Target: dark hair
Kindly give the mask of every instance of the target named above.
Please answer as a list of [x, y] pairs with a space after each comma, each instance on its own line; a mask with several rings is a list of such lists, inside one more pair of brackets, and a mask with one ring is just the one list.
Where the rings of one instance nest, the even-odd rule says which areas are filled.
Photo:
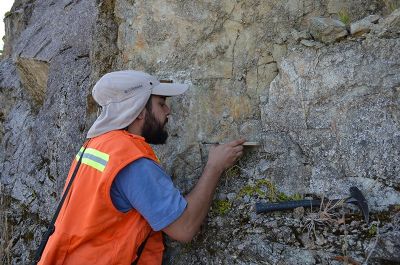
[[152, 100], [152, 96], [151, 94], [145, 106], [145, 109], [150, 112], [151, 112], [152, 108], [152, 102], [151, 98]]
[[[151, 112], [152, 108], [152, 104], [151, 100], [152, 96], [151, 94], [150, 97], [147, 102], [145, 106], [145, 109], [149, 112]], [[129, 124], [128, 126], [122, 129], [123, 130], [128, 131]]]

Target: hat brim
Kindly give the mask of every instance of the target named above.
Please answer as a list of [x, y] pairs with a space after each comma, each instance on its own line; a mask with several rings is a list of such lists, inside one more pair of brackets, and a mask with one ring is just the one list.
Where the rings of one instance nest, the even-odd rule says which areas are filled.
[[187, 90], [189, 86], [186, 84], [163, 83], [160, 83], [152, 88], [152, 90], [151, 94], [155, 95], [164, 96], [176, 96], [182, 94]]

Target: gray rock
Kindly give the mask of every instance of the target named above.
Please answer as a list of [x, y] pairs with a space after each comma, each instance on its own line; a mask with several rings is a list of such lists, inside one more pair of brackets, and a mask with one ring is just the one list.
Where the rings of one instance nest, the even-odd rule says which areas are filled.
[[382, 234], [378, 234], [378, 239], [376, 243], [376, 238], [372, 238], [369, 246], [367, 256], [371, 250], [371, 259], [381, 261], [397, 263], [400, 262], [400, 231], [393, 231], [386, 233]]
[[308, 40], [304, 39], [305, 40], [301, 40], [300, 43], [305, 46], [309, 47], [313, 47], [320, 48], [324, 46], [321, 42], [316, 41], [312, 40]]
[[20, 220], [19, 225], [11, 228], [19, 238], [18, 243], [9, 244], [15, 263], [28, 264], [31, 251], [37, 248], [42, 234], [29, 231], [40, 231], [52, 216], [68, 171], [70, 162], [84, 139], [83, 135], [89, 87], [90, 65], [89, 56], [93, 23], [96, 13], [94, 3], [85, 1], [71, 3], [67, 8], [62, 1], [16, 1], [10, 15], [6, 19], [8, 33], [14, 25], [19, 25], [14, 32], [6, 37], [7, 45], [6, 59], [1, 61], [2, 67], [6, 64], [12, 64], [8, 71], [2, 72], [0, 85], [2, 97], [5, 90], [10, 90], [10, 101], [5, 105], [6, 115], [1, 122], [4, 132], [0, 152], [0, 180], [4, 187], [4, 192], [15, 202], [13, 211], [8, 216], [9, 220]]
[[[266, 152], [275, 158], [268, 169], [268, 174], [283, 192], [300, 192], [305, 189], [304, 181], [307, 181], [312, 192], [338, 197], [346, 196], [350, 185], [358, 185], [364, 193], [368, 193], [368, 198], [371, 208], [382, 210], [400, 201], [400, 193], [389, 183], [398, 183], [399, 168], [395, 165], [400, 158], [396, 147], [400, 145], [400, 129], [397, 122], [398, 110], [393, 110], [390, 106], [398, 102], [399, 69], [395, 62], [400, 61], [400, 42], [396, 40], [385, 40], [377, 39], [361, 43], [350, 43], [326, 47], [317, 51], [309, 49], [293, 50], [279, 66], [280, 73], [270, 86], [268, 104], [264, 105], [262, 118], [267, 130], [264, 141], [269, 144], [264, 147]], [[376, 175], [381, 176], [384, 184], [380, 184], [374, 181]], [[382, 83], [382, 75], [387, 76], [392, 76]], [[382, 115], [393, 118], [383, 119]], [[342, 87], [349, 88], [342, 91]], [[389, 158], [383, 162], [384, 157]], [[393, 117], [392, 110], [396, 113]]]
[[301, 31], [293, 30], [291, 33], [294, 40], [296, 41], [307, 40], [312, 38], [309, 32], [306, 30]]
[[400, 8], [399, 8], [395, 10], [388, 16], [381, 21], [375, 26], [373, 28], [374, 33], [381, 37], [398, 37], [400, 34]]
[[380, 16], [376, 15], [371, 15], [363, 19], [350, 24], [350, 33], [353, 35], [361, 35], [370, 31], [373, 25], [373, 23], [376, 23], [380, 18]]
[[296, 248], [288, 247], [287, 249], [286, 247], [282, 254], [282, 259], [284, 262], [284, 264], [296, 264], [303, 265], [316, 264], [316, 262], [313, 254], [309, 251]]
[[315, 39], [320, 41], [324, 43], [332, 43], [343, 38], [348, 35], [345, 24], [338, 20], [333, 19], [329, 18], [318, 17], [314, 17], [310, 19], [309, 32]]
[[[372, 210], [371, 217], [393, 204], [399, 204], [399, 98], [399, 40], [396, 31], [396, 13], [372, 28], [382, 26], [376, 34], [374, 30], [363, 40], [334, 43], [344, 26], [329, 32], [329, 25], [323, 26], [318, 34], [332, 45], [311, 42], [312, 48], [304, 47], [311, 38], [305, 29], [308, 18], [320, 14], [335, 14], [343, 8], [349, 8], [351, 19], [361, 19], [375, 0], [347, 1], [343, 0], [315, 1], [273, 1], [269, 4], [231, 1], [85, 1], [17, 0], [6, 20], [5, 59], [0, 62], [0, 121], [1, 135], [0, 164], [1, 198], [13, 202], [4, 212], [10, 220], [8, 229], [15, 234], [0, 240], [0, 248], [9, 243], [12, 264], [27, 264], [57, 203], [70, 162], [83, 140], [86, 132], [96, 116], [97, 107], [90, 95], [90, 89], [99, 76], [109, 71], [128, 68], [145, 70], [162, 78], [185, 82], [191, 85], [185, 96], [170, 99], [173, 116], [168, 124], [170, 135], [167, 145], [155, 148], [167, 171], [183, 193], [189, 192], [200, 175], [207, 158], [207, 148], [198, 144], [202, 140], [227, 140], [245, 134], [262, 142], [262, 146], [247, 152], [239, 162], [240, 174], [231, 178], [223, 178], [216, 192], [231, 201], [232, 207], [228, 214], [208, 217], [201, 232], [191, 244], [181, 244], [168, 240], [165, 264], [342, 264], [331, 260], [332, 256], [343, 253], [339, 234], [345, 231], [337, 225], [316, 227], [317, 235], [322, 234], [326, 241], [313, 242], [300, 239], [307, 231], [297, 218], [297, 210], [259, 215], [254, 212], [254, 203], [261, 193], [274, 191], [291, 195], [296, 193], [328, 196], [333, 198], [346, 197], [350, 186], [357, 185], [365, 193]], [[348, 227], [359, 252], [366, 242], [363, 236], [369, 228]], [[397, 258], [389, 245], [380, 247], [374, 262]], [[381, 234], [397, 231], [399, 221], [386, 219]], [[237, 199], [237, 194], [251, 183], [253, 188], [245, 200]], [[304, 42], [300, 45], [289, 38], [293, 28], [302, 30], [291, 37]], [[349, 248], [349, 255], [359, 260], [360, 255]], [[32, 77], [36, 67], [40, 75]]]
[[328, 0], [327, 5], [327, 11], [332, 14], [341, 12], [341, 11], [350, 9], [352, 3], [350, 1], [340, 0]]

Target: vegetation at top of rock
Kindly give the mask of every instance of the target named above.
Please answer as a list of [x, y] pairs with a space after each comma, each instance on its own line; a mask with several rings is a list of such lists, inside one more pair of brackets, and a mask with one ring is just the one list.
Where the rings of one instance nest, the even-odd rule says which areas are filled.
[[347, 26], [349, 25], [351, 21], [350, 16], [348, 12], [349, 11], [342, 9], [344, 10], [342, 10], [338, 13], [339, 19], [341, 22]]

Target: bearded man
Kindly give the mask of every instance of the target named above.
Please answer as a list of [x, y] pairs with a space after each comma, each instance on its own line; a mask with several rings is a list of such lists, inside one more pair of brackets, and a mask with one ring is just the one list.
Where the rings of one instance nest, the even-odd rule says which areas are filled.
[[55, 229], [46, 246], [38, 264], [161, 264], [164, 248], [162, 231], [175, 240], [186, 242], [191, 241], [198, 231], [209, 210], [220, 177], [224, 170], [230, 167], [242, 156], [244, 139], [233, 141], [223, 145], [213, 146], [210, 150], [207, 163], [202, 174], [194, 188], [184, 197], [172, 182], [171, 177], [166, 174], [149, 144], [165, 144], [168, 134], [164, 128], [170, 114], [170, 109], [165, 102], [167, 97], [176, 96], [185, 92], [189, 86], [183, 84], [161, 83], [154, 77], [146, 73], [130, 70], [107, 73], [95, 84], [92, 93], [94, 99], [101, 107], [101, 113], [88, 132], [86, 142], [74, 159], [66, 182], [67, 184], [76, 171], [71, 187], [66, 194], [65, 200], [56, 220]]

